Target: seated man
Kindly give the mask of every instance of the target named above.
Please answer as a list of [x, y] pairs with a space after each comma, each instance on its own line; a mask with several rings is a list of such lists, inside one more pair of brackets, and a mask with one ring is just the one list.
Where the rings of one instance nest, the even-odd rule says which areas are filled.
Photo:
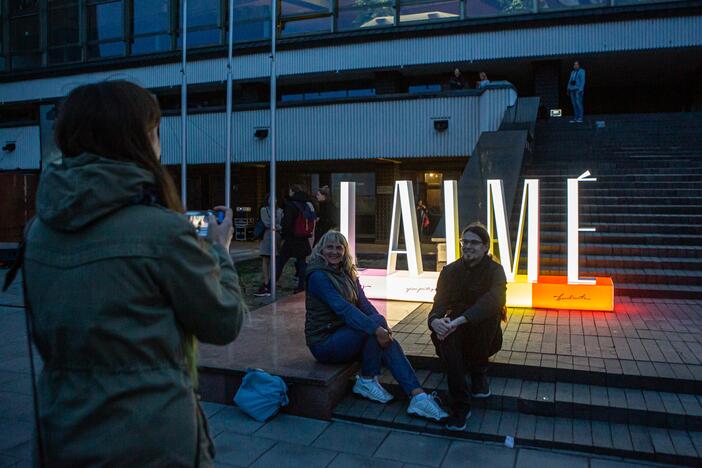
[[444, 267], [439, 277], [433, 307], [429, 315], [428, 322], [436, 352], [446, 367], [451, 414], [446, 423], [446, 429], [460, 431], [465, 429], [467, 420], [470, 416], [470, 399], [465, 378], [466, 370], [471, 372], [471, 393], [474, 398], [488, 398], [490, 392], [486, 375], [489, 357], [499, 351], [503, 342], [500, 321], [505, 317], [506, 279], [502, 266], [493, 260], [489, 252], [490, 238], [486, 228], [477, 222], [463, 229], [461, 236], [462, 258]]

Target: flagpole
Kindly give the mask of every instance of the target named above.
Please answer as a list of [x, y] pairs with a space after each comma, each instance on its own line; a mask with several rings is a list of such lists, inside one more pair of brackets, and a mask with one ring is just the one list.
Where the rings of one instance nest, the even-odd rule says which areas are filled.
[[235, 0], [229, 0], [229, 19], [228, 42], [227, 80], [226, 108], [227, 116], [226, 133], [227, 131], [226, 142], [226, 155], [225, 178], [225, 207], [231, 208], [231, 171], [232, 149], [232, 115], [233, 73], [232, 65], [233, 59], [234, 1]]
[[181, 141], [182, 145], [181, 150], [181, 198], [184, 209], [187, 209], [187, 115], [187, 77], [186, 72], [187, 60], [186, 56], [187, 44], [187, 0], [182, 0], [181, 8], [182, 22], [182, 28], [181, 32], [182, 42], [181, 85]]
[[270, 283], [271, 297], [274, 302], [276, 299], [276, 217], [276, 120], [276, 101], [277, 97], [276, 88], [276, 63], [275, 59], [276, 49], [277, 27], [277, 4], [278, 0], [271, 0], [271, 27], [270, 82], [270, 136], [271, 140], [270, 181], [270, 204], [271, 232]]

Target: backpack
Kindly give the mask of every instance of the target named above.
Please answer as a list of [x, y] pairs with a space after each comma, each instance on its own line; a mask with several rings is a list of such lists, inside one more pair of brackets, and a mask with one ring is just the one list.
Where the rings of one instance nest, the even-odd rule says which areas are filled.
[[309, 238], [314, 234], [315, 226], [318, 218], [311, 203], [306, 201], [304, 204], [297, 202], [293, 202], [297, 208], [298, 212], [296, 215], [294, 220], [293, 233], [295, 237]]
[[287, 386], [282, 378], [270, 374], [260, 369], [248, 369], [234, 398], [234, 403], [245, 413], [257, 421], [263, 422], [279, 412], [280, 408], [288, 405]]

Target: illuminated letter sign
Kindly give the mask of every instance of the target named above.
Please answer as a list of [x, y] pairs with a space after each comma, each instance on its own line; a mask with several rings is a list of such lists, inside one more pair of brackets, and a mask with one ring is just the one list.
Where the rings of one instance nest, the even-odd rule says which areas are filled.
[[596, 181], [596, 178], [590, 178], [590, 172], [586, 171], [577, 178], [569, 178], [567, 181], [567, 199], [568, 203], [567, 234], [568, 249], [567, 254], [567, 278], [569, 284], [595, 284], [596, 280], [592, 278], [583, 279], [579, 278], [579, 232], [594, 232], [596, 228], [580, 228], [579, 223], [579, 206], [578, 202], [579, 194], [579, 182], [585, 182]]
[[[501, 180], [487, 180], [487, 209], [488, 229], [493, 239], [497, 238], [501, 262], [507, 278], [507, 305], [520, 307], [553, 308], [612, 311], [614, 307], [614, 288], [611, 278], [579, 279], [578, 274], [578, 232], [595, 230], [592, 228], [580, 228], [578, 214], [578, 183], [594, 180], [588, 170], [576, 179], [568, 179], [568, 276], [540, 276], [539, 271], [539, 181], [531, 178], [524, 181], [515, 252], [512, 256], [503, 185]], [[418, 229], [412, 185], [411, 181], [396, 181], [395, 187], [387, 269], [359, 269], [359, 280], [368, 298], [432, 302], [435, 293], [439, 272], [423, 271]], [[444, 181], [445, 221], [448, 263], [459, 259], [458, 234], [457, 181]], [[355, 215], [355, 184], [343, 182], [341, 186], [341, 231], [348, 238], [350, 251], [355, 252], [355, 225], [353, 219]], [[527, 277], [517, 275], [525, 223], [528, 237]], [[396, 271], [397, 254], [407, 254], [409, 271]], [[400, 251], [399, 238], [402, 223], [406, 249]]]
[[458, 204], [457, 181], [453, 180], [448, 180], [443, 182], [444, 192], [444, 212], [445, 224], [446, 246], [446, 260], [447, 264], [454, 262], [460, 257], [458, 241], [459, 232], [458, 219]]
[[[397, 254], [406, 254], [407, 258], [408, 268], [411, 275], [418, 276], [423, 273], [423, 268], [420, 248], [420, 244], [414, 198], [411, 181], [396, 181], [393, 199], [392, 223], [390, 233], [390, 240], [388, 252], [388, 259], [386, 271], [389, 274], [396, 272]], [[406, 250], [399, 250], [399, 229], [401, 219], [403, 228]]]
[[346, 237], [349, 247], [349, 253], [354, 263], [356, 263], [355, 248], [355, 215], [356, 211], [355, 206], [356, 182], [341, 182], [340, 187], [340, 232]]
[[[487, 180], [487, 209], [488, 231], [493, 241], [497, 237], [499, 248], [499, 257], [508, 282], [514, 282], [516, 278], [521, 254], [525, 217], [528, 207], [528, 251], [527, 276], [530, 283], [538, 282], [539, 268], [539, 181], [535, 179], [525, 179], [524, 185], [514, 258], [512, 256], [503, 185], [501, 180]], [[492, 253], [494, 246], [492, 242], [489, 249]]]

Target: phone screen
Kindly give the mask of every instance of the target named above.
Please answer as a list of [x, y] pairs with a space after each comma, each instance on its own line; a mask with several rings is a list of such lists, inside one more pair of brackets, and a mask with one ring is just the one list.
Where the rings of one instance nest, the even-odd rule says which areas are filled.
[[210, 213], [209, 211], [187, 211], [186, 215], [188, 219], [194, 226], [198, 235], [198, 236], [205, 237], [207, 236], [208, 224], [207, 218]]

